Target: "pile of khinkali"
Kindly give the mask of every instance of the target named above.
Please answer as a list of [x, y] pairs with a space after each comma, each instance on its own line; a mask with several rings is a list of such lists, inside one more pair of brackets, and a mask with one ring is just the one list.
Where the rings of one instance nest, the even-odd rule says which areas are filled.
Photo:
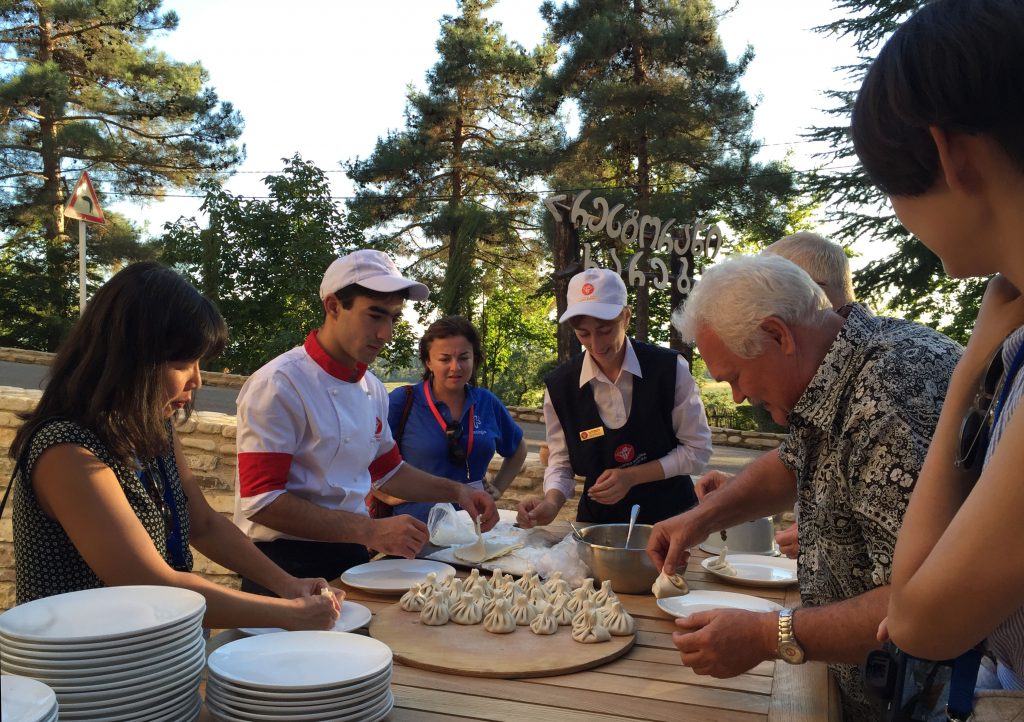
[[449, 578], [439, 582], [433, 573], [401, 596], [400, 605], [403, 610], [418, 613], [422, 625], [437, 626], [451, 622], [462, 625], [482, 624], [489, 633], [502, 634], [515, 632], [518, 626], [527, 627], [537, 635], [556, 635], [560, 626], [572, 626], [572, 639], [582, 643], [593, 643], [611, 640], [611, 636], [628, 636], [635, 633], [636, 625], [606, 581], [596, 589], [593, 578], [588, 578], [574, 591], [557, 570], [544, 582], [534, 572], [517, 579], [496, 568], [488, 580], [474, 568], [466, 579]]

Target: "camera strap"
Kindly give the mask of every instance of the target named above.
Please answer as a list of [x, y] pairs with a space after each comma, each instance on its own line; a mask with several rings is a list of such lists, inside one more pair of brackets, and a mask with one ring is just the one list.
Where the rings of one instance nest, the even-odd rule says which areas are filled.
[[966, 722], [973, 712], [974, 694], [982, 653], [980, 647], [975, 647], [956, 658], [952, 665], [946, 711], [948, 720], [952, 722]]

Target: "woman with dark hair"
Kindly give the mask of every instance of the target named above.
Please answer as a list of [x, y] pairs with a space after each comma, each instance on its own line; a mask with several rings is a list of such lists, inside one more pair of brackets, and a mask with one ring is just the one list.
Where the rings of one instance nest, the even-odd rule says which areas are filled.
[[[390, 393], [389, 423], [403, 458], [415, 467], [442, 477], [488, 490], [496, 500], [522, 467], [527, 453], [522, 431], [499, 399], [489, 391], [476, 386], [476, 372], [483, 359], [479, 333], [472, 323], [460, 316], [449, 316], [436, 321], [427, 328], [419, 343], [419, 356], [424, 368], [422, 383], [396, 389]], [[394, 513], [411, 515], [425, 521], [433, 504], [429, 502], [406, 502], [389, 498], [394, 505]], [[487, 467], [496, 452], [505, 458], [501, 467], [489, 483], [485, 479]]]
[[[56, 354], [43, 395], [35, 409], [25, 414], [10, 450], [15, 463], [13, 518], [17, 602], [102, 586], [150, 584], [188, 588], [203, 594], [207, 603], [204, 624], [209, 627], [282, 627], [290, 629], [321, 629], [330, 627], [339, 615], [337, 601], [318, 594], [328, 584], [322, 579], [295, 579], [268, 560], [231, 522], [210, 507], [188, 467], [171, 420], [189, 417], [194, 393], [201, 385], [199, 361], [219, 354], [226, 343], [227, 328], [217, 308], [176, 273], [154, 262], [126, 266], [98, 291]], [[192, 546], [224, 566], [258, 580], [288, 599], [274, 599], [237, 592], [192, 574]]]
[[1019, 525], [1024, 511], [1024, 414], [1015, 414], [1024, 390], [1024, 259], [1024, 3], [1019, 0], [937, 0], [926, 5], [892, 35], [869, 70], [855, 104], [852, 127], [856, 150], [869, 176], [886, 193], [901, 223], [941, 258], [946, 272], [957, 278], [993, 276], [986, 289], [971, 337], [952, 379], [938, 426], [904, 520], [895, 551], [887, 627], [893, 641], [904, 651], [932, 660], [958, 656], [984, 640], [998, 663], [993, 684], [1010, 689], [1024, 689], [1024, 548]]

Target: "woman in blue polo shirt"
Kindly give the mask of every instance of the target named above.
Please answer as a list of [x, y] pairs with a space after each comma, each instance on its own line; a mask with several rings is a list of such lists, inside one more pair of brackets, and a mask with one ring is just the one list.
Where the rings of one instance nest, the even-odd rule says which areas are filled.
[[[495, 490], [490, 493], [500, 496], [521, 468], [527, 453], [522, 430], [514, 421], [501, 401], [489, 391], [476, 386], [475, 373], [483, 358], [479, 334], [473, 324], [462, 316], [449, 316], [435, 322], [428, 327], [419, 344], [420, 358], [424, 367], [423, 381], [413, 386], [400, 387], [390, 393], [389, 423], [404, 460], [421, 470], [483, 489], [488, 465], [496, 452], [506, 459], [489, 483]], [[429, 502], [402, 502], [394, 506], [394, 514], [408, 514], [425, 521], [433, 504]]]

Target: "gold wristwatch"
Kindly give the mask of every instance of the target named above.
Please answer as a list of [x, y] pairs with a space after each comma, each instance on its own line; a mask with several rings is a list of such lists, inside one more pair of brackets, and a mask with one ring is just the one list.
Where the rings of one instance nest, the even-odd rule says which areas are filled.
[[786, 608], [779, 612], [778, 623], [779, 630], [778, 645], [777, 649], [779, 658], [789, 664], [802, 664], [806, 661], [804, 651], [795, 638], [793, 630], [793, 610]]

